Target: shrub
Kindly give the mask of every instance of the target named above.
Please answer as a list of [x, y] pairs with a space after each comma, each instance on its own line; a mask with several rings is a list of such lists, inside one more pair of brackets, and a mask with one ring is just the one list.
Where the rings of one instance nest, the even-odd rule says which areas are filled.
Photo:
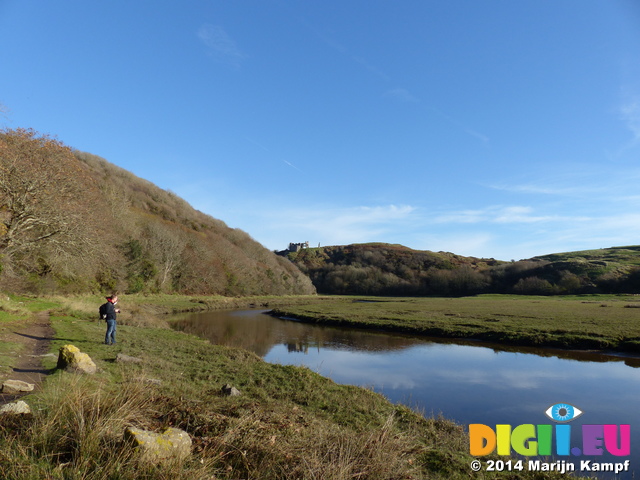
[[515, 293], [526, 295], [550, 295], [556, 293], [557, 289], [548, 281], [534, 276], [521, 279], [517, 282], [513, 288]]

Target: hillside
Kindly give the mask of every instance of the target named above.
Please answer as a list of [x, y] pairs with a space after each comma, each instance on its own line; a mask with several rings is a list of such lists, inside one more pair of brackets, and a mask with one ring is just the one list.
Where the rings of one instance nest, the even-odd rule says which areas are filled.
[[418, 251], [399, 245], [371, 243], [354, 245], [308, 248], [286, 254], [301, 270], [309, 275], [319, 293], [329, 294], [390, 295], [467, 295], [481, 293], [504, 293], [548, 295], [557, 294], [602, 293], [640, 293], [640, 247], [616, 247], [598, 250], [548, 255], [512, 262], [461, 256], [445, 252]]
[[546, 271], [553, 278], [553, 272], [559, 272], [568, 271], [575, 275], [591, 286], [606, 293], [640, 293], [640, 246], [622, 246], [593, 250], [558, 253], [534, 257], [533, 260], [549, 262], [548, 266], [539, 273], [544, 276]]
[[30, 130], [0, 130], [0, 288], [6, 291], [21, 291], [41, 293], [100, 292], [172, 292], [235, 295], [264, 294], [307, 294], [315, 292], [310, 280], [287, 260], [273, 254], [241, 230], [229, 228], [225, 223], [196, 210], [180, 198], [95, 155], [73, 150], [58, 141]]
[[490, 268], [505, 263], [492, 259], [480, 259], [472, 257], [466, 257], [444, 252], [417, 251], [404, 246], [379, 243], [369, 243], [343, 246], [332, 246], [316, 248], [308, 248], [288, 254], [288, 258], [294, 262], [301, 270], [309, 275], [319, 293], [337, 294], [389, 295], [469, 294], [478, 293], [485, 289], [489, 280], [486, 275]]

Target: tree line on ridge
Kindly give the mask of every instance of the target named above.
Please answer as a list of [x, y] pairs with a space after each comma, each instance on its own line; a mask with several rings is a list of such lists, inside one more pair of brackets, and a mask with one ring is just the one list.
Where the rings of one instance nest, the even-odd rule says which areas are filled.
[[319, 294], [338, 294], [404, 296], [440, 295], [455, 296], [495, 293], [541, 295], [607, 293], [640, 293], [640, 247], [636, 246], [557, 254], [516, 261], [504, 261], [461, 256], [445, 252], [418, 251], [399, 245], [372, 243], [302, 249], [297, 252], [282, 252], [310, 277]]

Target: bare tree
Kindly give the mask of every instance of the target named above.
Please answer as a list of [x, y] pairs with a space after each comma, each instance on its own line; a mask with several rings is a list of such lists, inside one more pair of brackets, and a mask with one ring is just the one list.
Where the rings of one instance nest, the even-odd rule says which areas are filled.
[[178, 227], [171, 228], [160, 223], [149, 223], [145, 229], [146, 245], [154, 259], [158, 268], [158, 285], [161, 290], [166, 286], [166, 282], [170, 279], [177, 266], [181, 263], [183, 254], [187, 244], [186, 234]]
[[5, 258], [28, 257], [30, 251], [39, 250], [46, 246], [50, 256], [61, 255], [85, 256], [94, 244], [92, 230], [87, 219], [93, 191], [90, 180], [80, 163], [76, 161], [70, 149], [58, 141], [29, 129], [5, 130], [0, 131], [0, 252]]

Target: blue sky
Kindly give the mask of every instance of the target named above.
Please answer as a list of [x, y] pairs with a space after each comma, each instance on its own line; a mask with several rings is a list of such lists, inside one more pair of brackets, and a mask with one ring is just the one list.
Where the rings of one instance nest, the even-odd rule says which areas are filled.
[[5, 108], [0, 124], [7, 128], [30, 127], [55, 136], [74, 148], [96, 154], [186, 199], [194, 207], [248, 233], [269, 249], [283, 249], [291, 242], [331, 245], [377, 241], [402, 244], [412, 248], [510, 260], [551, 253], [640, 243], [640, 5], [632, 0], [450, 0], [352, 1], [112, 0], [103, 3], [80, 0], [0, 0], [0, 102]]

